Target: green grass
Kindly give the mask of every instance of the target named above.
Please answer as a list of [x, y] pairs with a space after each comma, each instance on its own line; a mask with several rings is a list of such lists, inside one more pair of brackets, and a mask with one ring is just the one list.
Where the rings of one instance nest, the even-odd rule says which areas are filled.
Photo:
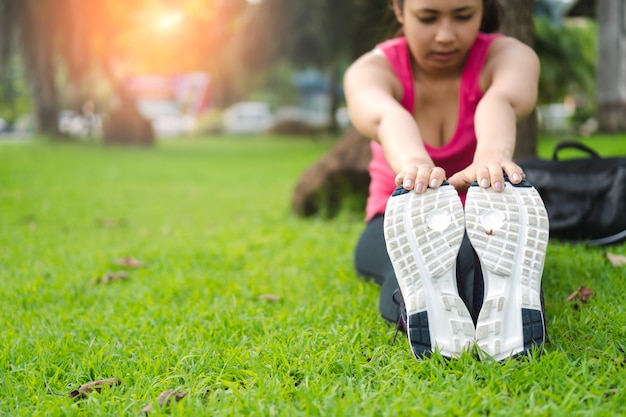
[[[542, 137], [538, 144], [538, 155], [542, 158], [551, 159], [556, 145], [560, 142], [565, 140], [572, 141], [576, 141], [580, 142], [594, 150], [603, 157], [612, 156], [622, 156], [626, 157], [626, 135], [595, 135], [597, 136], [578, 138], [563, 138], [556, 136]], [[559, 159], [578, 158], [588, 157], [584, 152], [576, 150], [564, 150], [558, 153]]]
[[[300, 173], [332, 145], [326, 141], [228, 138], [166, 142], [153, 149], [117, 149], [81, 144], [54, 144], [38, 141], [24, 145], [0, 145], [0, 416], [60, 415], [65, 416], [136, 415], [166, 389], [188, 392], [183, 401], [149, 415], [206, 416], [393, 416], [402, 415], [483, 416], [610, 416], [623, 414], [626, 401], [626, 273], [624, 267], [612, 267], [605, 257], [604, 251], [626, 255], [626, 245], [599, 249], [552, 243], [548, 249], [544, 278], [550, 344], [542, 356], [496, 363], [480, 362], [469, 355], [447, 362], [438, 357], [416, 362], [405, 341], [392, 344], [394, 329], [377, 316], [377, 286], [356, 278], [352, 263], [353, 248], [364, 224], [360, 213], [342, 212], [336, 220], [299, 219], [290, 212], [291, 191]], [[80, 384], [114, 376], [122, 383], [80, 400], [67, 397]], [[597, 293], [578, 311], [565, 299], [582, 284]], [[598, 138], [601, 153], [625, 154], [626, 138]], [[92, 286], [92, 278], [121, 269], [129, 271], [130, 279]], [[147, 263], [139, 269], [121, 268], [112, 261], [128, 255]], [[551, 151], [548, 138], [540, 146]]]

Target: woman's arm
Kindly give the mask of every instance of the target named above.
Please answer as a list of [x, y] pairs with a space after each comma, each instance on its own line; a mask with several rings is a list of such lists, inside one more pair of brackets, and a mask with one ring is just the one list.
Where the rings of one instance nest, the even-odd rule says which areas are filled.
[[400, 103], [403, 88], [393, 72], [386, 58], [380, 53], [372, 52], [365, 55], [351, 65], [344, 77], [344, 87], [350, 118], [355, 128], [367, 137], [380, 143], [385, 154], [386, 159], [393, 171], [397, 173], [396, 184], [403, 184], [406, 189], [414, 189], [418, 192], [423, 192], [429, 186], [438, 187], [446, 177], [443, 169], [435, 166], [426, 150], [418, 127], [413, 116]]
[[511, 38], [504, 38], [494, 41], [484, 71], [488, 71], [488, 85], [484, 95], [478, 105], [475, 116], [475, 129], [477, 140], [477, 148], [472, 165], [466, 169], [452, 176], [448, 181], [457, 188], [467, 188], [475, 179], [483, 187], [493, 186], [496, 191], [502, 191], [505, 172], [513, 183], [519, 183], [524, 176], [520, 167], [512, 161], [516, 139], [516, 124], [531, 113], [536, 105], [538, 81], [540, 66], [539, 59], [533, 50], [519, 41]]

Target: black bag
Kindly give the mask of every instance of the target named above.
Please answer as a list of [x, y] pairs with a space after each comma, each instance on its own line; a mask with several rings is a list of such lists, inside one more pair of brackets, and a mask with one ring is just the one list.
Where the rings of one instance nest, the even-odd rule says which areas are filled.
[[[626, 240], [626, 157], [602, 158], [592, 149], [579, 142], [561, 142], [555, 149], [551, 160], [532, 158], [517, 162], [524, 171], [528, 179], [536, 188], [544, 201], [548, 214], [551, 237], [569, 241], [583, 241], [589, 245], [607, 245]], [[558, 160], [558, 152], [564, 149], [577, 149], [586, 153], [589, 157], [581, 159]]]

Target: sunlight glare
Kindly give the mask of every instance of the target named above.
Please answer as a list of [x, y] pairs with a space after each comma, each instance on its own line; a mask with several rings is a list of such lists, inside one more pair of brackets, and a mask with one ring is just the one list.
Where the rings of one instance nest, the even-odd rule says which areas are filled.
[[183, 19], [182, 13], [178, 12], [174, 12], [163, 16], [157, 21], [157, 25], [160, 29], [165, 30], [169, 30], [181, 23]]

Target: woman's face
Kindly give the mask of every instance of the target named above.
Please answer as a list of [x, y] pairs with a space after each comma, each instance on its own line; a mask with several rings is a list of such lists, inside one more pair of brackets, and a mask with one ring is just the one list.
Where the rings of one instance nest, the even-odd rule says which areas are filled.
[[405, 0], [403, 9], [395, 2], [395, 10], [397, 18], [403, 26], [405, 35], [414, 60], [422, 71], [441, 75], [460, 72], [465, 59], [477, 36], [480, 27], [483, 11], [483, 0]]

